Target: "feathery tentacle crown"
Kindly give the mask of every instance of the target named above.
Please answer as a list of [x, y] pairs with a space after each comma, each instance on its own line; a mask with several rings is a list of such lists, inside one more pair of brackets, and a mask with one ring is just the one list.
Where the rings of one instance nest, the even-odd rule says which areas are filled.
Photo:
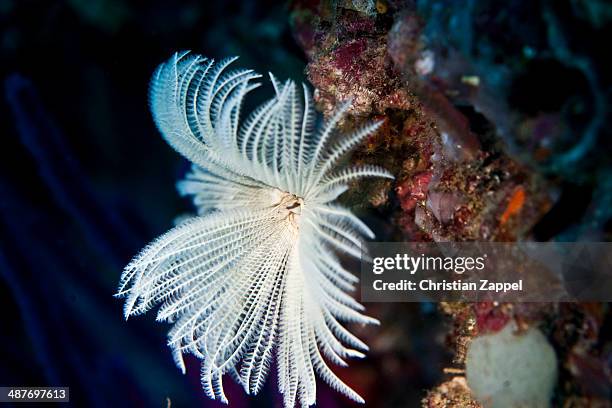
[[192, 170], [177, 186], [182, 195], [191, 195], [199, 213], [153, 241], [125, 267], [116, 296], [125, 297], [125, 317], [141, 314], [160, 304], [157, 320], [173, 323], [168, 342], [178, 367], [185, 372], [182, 353], [191, 353], [202, 360], [201, 379], [207, 396], [226, 402], [221, 377], [228, 372], [251, 395], [261, 390], [273, 360], [278, 370], [278, 387], [288, 408], [299, 402], [303, 407], [315, 404], [315, 373], [335, 389], [360, 403], [364, 400], [333, 373], [325, 360], [344, 366], [346, 357], [361, 357], [368, 347], [341, 324], [353, 322], [366, 324], [378, 321], [362, 314], [363, 307], [347, 294], [359, 279], [342, 267], [334, 250], [360, 257], [360, 236], [374, 237], [370, 229], [348, 210], [333, 203], [351, 180], [365, 176], [392, 177], [384, 169], [368, 166], [337, 170], [339, 159], [381, 125], [373, 122], [344, 137], [334, 137], [334, 130], [350, 105], [345, 102], [325, 124], [317, 128], [312, 98], [305, 85], [300, 93], [292, 80], [281, 84], [270, 74], [276, 95], [240, 122], [241, 106], [245, 95], [260, 85], [251, 81], [261, 76], [250, 70], [226, 70], [235, 57], [217, 62], [188, 52], [180, 52], [159, 67], [152, 78], [149, 98], [154, 120], [167, 143], [193, 163]]

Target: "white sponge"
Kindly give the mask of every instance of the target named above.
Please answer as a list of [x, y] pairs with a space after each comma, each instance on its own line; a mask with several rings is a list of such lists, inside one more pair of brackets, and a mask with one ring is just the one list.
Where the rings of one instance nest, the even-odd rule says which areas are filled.
[[554, 350], [546, 338], [538, 329], [533, 327], [522, 333], [516, 334], [516, 324], [512, 322], [498, 333], [479, 336], [472, 341], [467, 352], [466, 365], [466, 375], [469, 386], [475, 398], [486, 408], [510, 407], [532, 408], [549, 407], [557, 375], [557, 360]]

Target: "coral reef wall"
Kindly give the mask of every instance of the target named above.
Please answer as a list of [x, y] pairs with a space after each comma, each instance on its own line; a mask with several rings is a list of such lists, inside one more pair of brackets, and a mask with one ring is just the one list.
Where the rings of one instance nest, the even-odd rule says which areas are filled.
[[[351, 159], [358, 163], [377, 163], [391, 169], [397, 180], [356, 185], [346, 201], [376, 208], [377, 218], [390, 220], [380, 225], [382, 240], [430, 241], [607, 240], [611, 239], [610, 172], [612, 167], [609, 129], [604, 126], [609, 102], [610, 79], [605, 77], [604, 48], [593, 40], [610, 32], [610, 6], [602, 2], [551, 2], [547, 1], [502, 3], [490, 1], [322, 1], [292, 1], [291, 20], [294, 36], [308, 58], [307, 75], [314, 87], [319, 110], [329, 114], [341, 100], [353, 98], [352, 118], [343, 125], [348, 128], [367, 119], [385, 119], [383, 130], [368, 140]], [[422, 402], [425, 407], [478, 406], [464, 377], [465, 358], [474, 337], [496, 334], [512, 324], [519, 336], [534, 327], [543, 332], [556, 351], [560, 371], [553, 398], [555, 405], [587, 406], [606, 403], [610, 397], [610, 337], [602, 330], [610, 325], [607, 304], [460, 304], [441, 304], [440, 311], [451, 317], [453, 329], [445, 339], [456, 356], [446, 369], [447, 380], [430, 391]], [[404, 306], [379, 307], [381, 314], [392, 316]]]

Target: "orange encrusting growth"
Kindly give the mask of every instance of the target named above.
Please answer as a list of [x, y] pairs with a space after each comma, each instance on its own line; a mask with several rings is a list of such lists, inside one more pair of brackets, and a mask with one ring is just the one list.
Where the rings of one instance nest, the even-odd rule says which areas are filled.
[[525, 202], [525, 198], [526, 194], [523, 188], [519, 186], [515, 191], [511, 197], [507, 206], [504, 212], [500, 218], [500, 224], [503, 225], [508, 221], [510, 217], [520, 212]]

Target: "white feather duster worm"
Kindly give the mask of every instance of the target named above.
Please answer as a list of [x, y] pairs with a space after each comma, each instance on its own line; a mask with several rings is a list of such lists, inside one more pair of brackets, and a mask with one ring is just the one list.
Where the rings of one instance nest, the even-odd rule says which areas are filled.
[[298, 400], [303, 407], [315, 404], [316, 391], [315, 372], [332, 387], [360, 403], [364, 400], [332, 372], [323, 358], [345, 367], [345, 357], [361, 357], [368, 347], [339, 322], [374, 323], [378, 321], [360, 313], [364, 308], [346, 293], [354, 288], [357, 278], [342, 267], [333, 251], [337, 250], [360, 257], [360, 235], [374, 237], [370, 229], [348, 210], [331, 203], [347, 188], [347, 182], [364, 176], [391, 177], [385, 170], [370, 166], [338, 170], [338, 159], [379, 127], [380, 123], [369, 124], [349, 135], [339, 138], [333, 137], [335, 128], [350, 105], [345, 103], [320, 129], [315, 129], [315, 114], [311, 97], [306, 86], [301, 93], [292, 81], [280, 84], [270, 75], [277, 95], [251, 113], [243, 124], [239, 121], [241, 105], [246, 94], [260, 85], [250, 81], [261, 76], [250, 70], [225, 70], [235, 58], [218, 62], [182, 51], [159, 67], [151, 81], [150, 104], [154, 119], [162, 135], [171, 146], [193, 163], [192, 171], [178, 186], [180, 193], [192, 196], [199, 213], [155, 240], [127, 265], [123, 273], [117, 296], [126, 297], [125, 317], [141, 314], [159, 304], [158, 320], [173, 323], [168, 342], [178, 366], [185, 372], [181, 353], [192, 353], [202, 360], [201, 376], [203, 387], [208, 397], [226, 402], [221, 377], [229, 372], [249, 394], [256, 394], [262, 387], [274, 358], [278, 371], [279, 391], [283, 394], [285, 407], [292, 408]]

